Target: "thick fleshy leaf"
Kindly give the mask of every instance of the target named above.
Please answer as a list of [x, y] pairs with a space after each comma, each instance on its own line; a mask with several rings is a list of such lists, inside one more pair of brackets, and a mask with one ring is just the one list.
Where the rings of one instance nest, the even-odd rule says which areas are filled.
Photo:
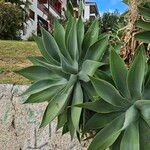
[[107, 102], [115, 106], [123, 107], [128, 105], [129, 104], [127, 100], [123, 98], [115, 87], [109, 83], [103, 80], [99, 79], [98, 79], [91, 77], [91, 80], [94, 87], [97, 92], [101, 98], [105, 100]]
[[88, 121], [85, 126], [85, 130], [94, 129], [98, 129], [102, 128], [106, 126], [121, 114], [121, 112], [114, 112], [116, 113], [101, 114], [97, 113], [91, 117]]
[[66, 28], [65, 32], [66, 30], [65, 35], [65, 42], [67, 47], [68, 43], [68, 39], [69, 33], [70, 32], [73, 25], [74, 19], [71, 15], [71, 18], [70, 16], [67, 22], [65, 30]]
[[78, 50], [77, 37], [77, 27], [76, 23], [77, 25], [75, 18], [73, 21], [73, 24], [71, 28], [69, 34], [68, 32], [69, 36], [68, 34], [68, 39], [67, 43], [68, 45], [67, 46], [69, 53], [73, 60], [78, 60], [79, 56]]
[[83, 59], [85, 55], [90, 46], [97, 41], [99, 33], [99, 23], [98, 19], [96, 19], [89, 28], [88, 30], [85, 34], [82, 46], [82, 55], [81, 53], [82, 57]]
[[142, 98], [145, 99], [149, 99], [150, 97], [150, 65], [147, 65], [147, 72], [145, 77], [145, 81], [144, 88], [142, 94]]
[[125, 120], [123, 125], [122, 130], [126, 129], [126, 128], [139, 119], [139, 113], [137, 109], [133, 104], [131, 107], [129, 107], [125, 113]]
[[69, 59], [70, 63], [72, 60], [66, 47], [65, 42], [65, 31], [62, 25], [56, 20], [54, 26], [54, 37], [57, 43], [57, 45], [58, 45], [60, 50], [64, 57], [66, 57], [68, 61]]
[[58, 62], [60, 62], [59, 53], [59, 48], [55, 40], [51, 34], [43, 28], [41, 29], [42, 35], [43, 43], [46, 50], [49, 55], [50, 56], [55, 60]]
[[68, 82], [66, 86], [66, 90], [67, 90], [72, 86], [74, 86], [77, 80], [77, 75], [73, 75], [73, 73], [70, 77]]
[[145, 7], [139, 7], [138, 9], [140, 13], [141, 14], [146, 18], [150, 19], [150, 9]]
[[40, 37], [33, 35], [35, 41], [41, 53], [45, 59], [49, 62], [53, 64], [53, 62], [56, 66], [58, 64], [57, 61], [56, 61], [50, 56], [49, 55], [45, 48], [41, 37]]
[[89, 149], [87, 150], [104, 150], [106, 149], [114, 143], [114, 142], [118, 137], [120, 135], [122, 126], [124, 121], [124, 115], [121, 115], [115, 119], [107, 126], [100, 131], [96, 136], [89, 147]]
[[65, 73], [70, 74], [77, 74], [78, 70], [78, 63], [76, 61], [72, 64], [70, 64], [63, 56], [62, 63], [62, 68]]
[[112, 84], [113, 85], [114, 85], [114, 81], [112, 80], [111, 76], [107, 75], [109, 74], [103, 71], [98, 69], [95, 73], [94, 76], [96, 78], [98, 78], [106, 81]]
[[43, 127], [49, 124], [54, 118], [60, 114], [62, 110], [64, 105], [66, 104], [68, 99], [70, 95], [70, 93], [72, 89], [72, 86], [69, 90], [58, 94], [57, 95], [53, 100], [51, 100], [46, 109], [44, 113], [44, 114], [40, 128], [41, 127]]
[[64, 87], [64, 85], [59, 85], [55, 86], [52, 86], [44, 90], [31, 95], [30, 95], [24, 103], [39, 103], [47, 101], [50, 102], [56, 94], [57, 93], [63, 89]]
[[138, 20], [136, 23], [136, 26], [145, 30], [150, 31], [150, 22], [147, 22], [142, 20]]
[[120, 146], [123, 134], [123, 132], [122, 132], [117, 139], [110, 148], [110, 150], [120, 150]]
[[111, 51], [110, 60], [110, 67], [113, 79], [117, 87], [121, 94], [125, 97], [129, 97], [129, 92], [127, 86], [126, 80], [127, 78], [127, 74], [128, 72], [127, 67], [126, 67], [124, 62], [123, 59], [121, 59], [119, 55], [113, 50]]
[[15, 72], [18, 73], [27, 78], [33, 81], [37, 81], [47, 79], [60, 79], [60, 76], [57, 75], [51, 71], [44, 67], [40, 66], [33, 66], [29, 67], [22, 69], [18, 71]]
[[150, 100], [140, 100], [136, 102], [135, 105], [140, 111], [140, 113], [141, 113], [143, 118], [147, 123], [150, 127]]
[[84, 80], [82, 81], [88, 82], [90, 80], [89, 76], [93, 76], [98, 67], [102, 66], [104, 64], [102, 63], [97, 61], [89, 60], [85, 60], [82, 65], [81, 71], [79, 73], [79, 79]]
[[76, 130], [79, 131], [79, 125], [81, 113], [82, 109], [78, 107], [75, 107], [73, 106], [81, 103], [83, 103], [83, 94], [82, 89], [80, 83], [81, 82], [78, 82], [75, 87], [73, 94], [72, 105], [73, 107], [71, 109], [71, 114], [72, 122]]
[[149, 44], [150, 42], [150, 31], [146, 31], [138, 33], [135, 35], [135, 37], [136, 39], [145, 43]]
[[62, 112], [58, 117], [57, 129], [59, 129], [64, 126], [65, 126], [65, 125], [67, 121], [67, 110], [66, 110]]
[[77, 35], [78, 45], [79, 55], [81, 55], [82, 48], [82, 44], [84, 37], [84, 24], [81, 17], [78, 19], [77, 26]]
[[143, 119], [140, 119], [140, 150], [149, 150], [150, 148], [150, 141], [149, 143], [150, 139], [150, 128], [147, 124]]
[[96, 60], [101, 60], [105, 52], [108, 45], [108, 36], [107, 36], [103, 38], [98, 41], [91, 46], [90, 47], [87, 52], [85, 56], [85, 59], [93, 60], [98, 61]]
[[77, 107], [80, 107], [88, 109], [94, 111], [98, 113], [109, 113], [113, 112], [122, 111], [123, 109], [119, 107], [114, 106], [102, 100], [96, 100], [98, 101], [84, 103], [82, 104], [78, 104]]
[[68, 75], [64, 72], [63, 71], [61, 66], [58, 66], [51, 64], [44, 60], [40, 58], [35, 57], [37, 58], [33, 57], [29, 59], [31, 60], [30, 61], [34, 62], [34, 64], [38, 66], [42, 66], [50, 70], [60, 76], [64, 78], [68, 78], [70, 76]]
[[130, 92], [131, 96], [133, 100], [137, 100], [137, 99], [141, 98], [142, 86], [145, 73], [145, 66], [146, 62], [143, 50], [142, 50], [140, 51], [139, 51], [132, 64], [130, 70], [129, 68], [127, 83], [128, 81], [128, 88]]
[[43, 61], [44, 62], [49, 63], [44, 57], [38, 56], [30, 56], [26, 58], [31, 62], [33, 62], [31, 63], [35, 66], [44, 66], [40, 64], [37, 60]]
[[140, 141], [139, 136], [139, 127], [138, 122], [134, 122], [136, 123], [132, 123], [126, 130], [123, 136], [121, 143], [120, 150], [140, 150], [139, 139]]
[[70, 134], [71, 138], [71, 140], [73, 140], [75, 132], [75, 128], [73, 124], [71, 116], [71, 112], [69, 112], [69, 116], [67, 121]]
[[99, 96], [95, 90], [92, 84], [90, 83], [92, 82], [85, 82], [87, 83], [83, 82], [82, 81], [82, 86], [83, 88], [86, 92], [91, 101], [94, 101], [99, 99]]
[[29, 95], [34, 94], [49, 88], [53, 86], [55, 86], [62, 85], [67, 83], [67, 80], [63, 79], [61, 80], [43, 80], [36, 82], [29, 87], [23, 94], [24, 95]]

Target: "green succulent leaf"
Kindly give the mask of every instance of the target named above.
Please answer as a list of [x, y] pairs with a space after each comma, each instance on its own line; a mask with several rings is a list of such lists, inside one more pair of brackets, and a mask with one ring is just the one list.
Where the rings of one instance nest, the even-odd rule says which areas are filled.
[[55, 40], [54, 41], [54, 37], [47, 31], [43, 28], [41, 29], [42, 35], [42, 36], [44, 47], [49, 55], [49, 57], [51, 57], [55, 63], [59, 64], [60, 60], [59, 55], [59, 48]]
[[141, 32], [135, 35], [135, 37], [136, 39], [141, 41], [145, 43], [148, 43], [149, 45], [150, 41], [150, 37], [149, 39], [150, 35], [150, 31], [143, 31], [145, 32]]
[[73, 63], [75, 64], [70, 64], [63, 56], [62, 62], [61, 66], [62, 64], [62, 69], [65, 73], [70, 74], [77, 74], [78, 72], [78, 63], [76, 62]]
[[73, 60], [78, 60], [79, 55], [78, 52], [78, 46], [77, 41], [78, 43], [77, 38], [77, 29], [76, 31], [77, 25], [75, 18], [73, 21], [73, 26], [72, 24], [69, 34], [68, 32], [68, 37], [67, 41], [68, 39], [67, 44], [68, 44], [67, 47], [71, 57], [72, 57]]
[[67, 82], [67, 80], [63, 79], [59, 81], [53, 80], [44, 80], [38, 81], [31, 85], [22, 95], [29, 95], [37, 93], [47, 89], [54, 86], [65, 85]]
[[96, 136], [89, 147], [89, 149], [87, 150], [101, 150], [99, 149], [103, 150], [106, 149], [113, 144], [116, 139], [117, 139], [121, 132], [121, 129], [124, 121], [124, 117], [125, 116], [121, 115], [115, 119], [107, 126], [100, 131]]
[[40, 37], [33, 35], [35, 41], [40, 51], [43, 56], [48, 62], [53, 64], [54, 63], [55, 65], [59, 65], [58, 64], [55, 60], [54, 61], [52, 57], [49, 57], [49, 55], [47, 51], [46, 51], [41, 37]]
[[58, 45], [60, 50], [64, 57], [66, 57], [71, 63], [72, 61], [72, 60], [70, 56], [68, 51], [67, 50], [65, 43], [65, 30], [61, 24], [56, 20], [54, 26], [54, 34], [53, 32], [54, 36], [55, 40], [56, 40], [57, 44]]
[[128, 81], [128, 88], [133, 99], [133, 100], [137, 100], [136, 99], [141, 97], [142, 87], [143, 82], [145, 73], [145, 66], [146, 62], [143, 50], [141, 50], [137, 55], [132, 64], [129, 70], [127, 81]]
[[140, 111], [144, 120], [146, 121], [149, 126], [150, 126], [150, 100], [139, 100], [141, 101], [137, 101], [135, 104], [135, 105]]
[[126, 67], [124, 62], [116, 52], [112, 50], [111, 52], [110, 59], [110, 68], [113, 79], [118, 89], [124, 97], [130, 97], [129, 94], [129, 93], [126, 82], [127, 78], [127, 74], [128, 72], [127, 67]]
[[57, 129], [61, 129], [59, 128], [64, 127], [67, 121], [67, 110], [66, 110], [62, 112], [58, 117]]
[[92, 78], [91, 76], [91, 80], [93, 84], [93, 85], [95, 88], [100, 97], [106, 101], [107, 102], [115, 106], [123, 107], [128, 105], [129, 104], [127, 100], [123, 98], [115, 87], [106, 81], [100, 79]]
[[82, 85], [86, 92], [91, 101], [94, 101], [99, 99], [99, 97], [94, 88], [92, 84], [90, 83], [92, 82], [88, 82], [84, 83], [83, 81]]
[[56, 86], [52, 86], [42, 91], [38, 92], [34, 94], [31, 94], [24, 103], [39, 103], [43, 102], [48, 101], [50, 102], [56, 94], [58, 92], [64, 88], [64, 85], [58, 85]]
[[38, 66], [42, 66], [50, 70], [56, 74], [65, 78], [69, 78], [68, 77], [67, 73], [66, 73], [63, 71], [61, 66], [59, 66], [53, 65], [49, 63], [43, 59], [42, 60], [40, 56], [40, 58], [38, 57], [31, 57], [29, 58], [31, 62], [32, 61], [34, 64], [34, 65]]
[[146, 150], [150, 149], [150, 141], [149, 143], [150, 137], [149, 138], [150, 133], [150, 128], [147, 124], [143, 119], [140, 119], [140, 150]]
[[97, 113], [90, 118], [87, 122], [85, 126], [85, 130], [94, 129], [98, 129], [102, 128], [106, 126], [114, 120], [112, 119], [114, 119], [120, 115], [122, 113], [120, 112], [115, 112], [113, 113], [101, 114]]
[[145, 7], [139, 7], [138, 9], [140, 13], [141, 14], [146, 18], [150, 19], [150, 9]]
[[147, 31], [150, 31], [150, 22], [146, 22], [142, 20], [138, 20], [136, 23], [136, 26], [143, 29]]
[[80, 107], [88, 109], [94, 111], [98, 113], [109, 113], [113, 112], [122, 111], [123, 109], [119, 107], [114, 106], [102, 100], [97, 100], [93, 102], [89, 102], [81, 104], [75, 105], [78, 107]]
[[56, 79], [60, 79], [60, 76], [59, 76], [46, 68], [41, 66], [32, 66], [30, 67], [29, 67], [22, 69], [18, 71], [15, 72], [19, 74], [20, 74], [25, 77], [33, 81], [37, 81], [41, 80], [42, 77], [42, 80], [47, 79], [51, 79], [55, 80]]
[[82, 44], [84, 37], [84, 24], [81, 18], [82, 17], [80, 17], [77, 23], [77, 34], [78, 46], [79, 54], [81, 55], [82, 48]]
[[86, 33], [85, 33], [82, 46], [82, 51], [83, 49], [81, 56], [82, 54], [82, 59], [84, 57], [87, 51], [90, 47], [92, 45], [97, 41], [99, 32], [99, 26], [98, 19], [96, 19], [92, 24]]
[[40, 128], [41, 127], [43, 127], [50, 123], [53, 119], [61, 113], [63, 108], [67, 102], [68, 99], [70, 95], [70, 93], [72, 89], [72, 87], [69, 87], [71, 88], [67, 91], [62, 92], [58, 95], [56, 95], [56, 97], [52, 100], [50, 101], [44, 113], [44, 114]]
[[114, 83], [111, 77], [109, 76], [111, 75], [107, 75], [109, 74], [103, 71], [98, 69], [98, 71], [97, 69], [94, 75], [95, 78], [98, 78], [106, 81], [112, 84], [113, 86], [114, 84]]
[[108, 45], [108, 36], [107, 36], [103, 38], [98, 41], [91, 46], [90, 47], [87, 51], [86, 56], [85, 54], [85, 59], [96, 60], [94, 61], [101, 60], [104, 54], [104, 52], [105, 52]]
[[[74, 92], [72, 103], [72, 106], [82, 103], [83, 103], [83, 94], [82, 89], [80, 83], [81, 82], [78, 82], [75, 87]], [[71, 114], [72, 122], [76, 130], [79, 132], [79, 125], [81, 113], [82, 109], [78, 107], [72, 107], [71, 110]]]
[[88, 82], [90, 80], [89, 76], [93, 76], [95, 72], [98, 68], [99, 67], [103, 65], [103, 63], [91, 60], [87, 60], [83, 62], [81, 70], [79, 73], [79, 79], [84, 80], [82, 81]]
[[117, 139], [110, 148], [110, 150], [120, 150], [120, 146], [123, 134], [122, 132]]
[[134, 105], [131, 106], [126, 110], [125, 115], [125, 119], [122, 129], [123, 130], [129, 126], [129, 125], [133, 123], [139, 119], [139, 116], [138, 111]]
[[121, 143], [120, 149], [123, 150], [140, 150], [139, 139], [140, 141], [139, 136], [139, 129], [138, 122], [134, 122], [136, 123], [131, 124], [126, 130], [123, 136]]

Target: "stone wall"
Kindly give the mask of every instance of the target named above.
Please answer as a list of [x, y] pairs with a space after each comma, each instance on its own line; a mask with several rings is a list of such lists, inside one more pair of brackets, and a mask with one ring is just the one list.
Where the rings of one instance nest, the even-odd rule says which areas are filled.
[[36, 104], [32, 105], [26, 104], [22, 104], [23, 100], [23, 99], [20, 95], [22, 92], [26, 90], [28, 86], [24, 85], [7, 85], [1, 84], [0, 87], [0, 150], [81, 150], [85, 149], [86, 150], [86, 148], [82, 148], [81, 146], [76, 139], [72, 141], [70, 140], [70, 136], [68, 135], [61, 136], [61, 132], [60, 130], [56, 131], [56, 121], [52, 122], [51, 124], [46, 127], [42, 129], [39, 129], [39, 127], [46, 104]]

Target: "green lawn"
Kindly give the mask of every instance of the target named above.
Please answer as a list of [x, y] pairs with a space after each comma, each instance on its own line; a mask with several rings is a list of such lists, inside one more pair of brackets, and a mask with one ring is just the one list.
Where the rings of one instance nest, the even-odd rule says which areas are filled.
[[30, 83], [29, 81], [21, 76], [14, 73], [13, 71], [22, 68], [26, 67], [31, 65], [31, 64], [26, 58], [29, 56], [40, 55], [40, 54], [35, 43], [34, 42], [20, 41], [4, 41], [0, 40], [0, 83], [8, 83], [25, 84]]

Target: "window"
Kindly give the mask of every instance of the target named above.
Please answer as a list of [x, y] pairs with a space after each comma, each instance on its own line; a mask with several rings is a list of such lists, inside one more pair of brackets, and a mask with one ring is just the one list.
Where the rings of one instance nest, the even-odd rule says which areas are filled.
[[29, 12], [29, 16], [33, 21], [35, 18], [35, 12], [30, 9]]

